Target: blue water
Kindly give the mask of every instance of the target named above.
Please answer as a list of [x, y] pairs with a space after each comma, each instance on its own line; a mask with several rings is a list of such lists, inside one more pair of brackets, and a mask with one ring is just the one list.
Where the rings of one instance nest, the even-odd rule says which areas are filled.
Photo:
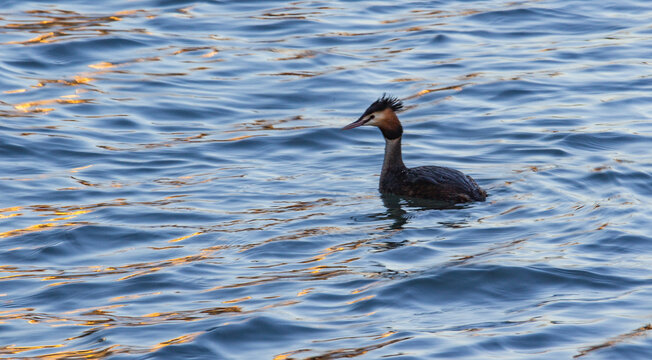
[[[4, 358], [110, 359], [652, 359], [652, 154], [652, 3], [645, 0], [593, 1], [347, 1], [333, 2], [121, 0], [108, 2], [68, 1], [0, 1], [0, 356]], [[377, 189], [384, 143], [377, 129], [338, 130], [356, 118], [384, 91], [404, 99], [404, 160], [408, 166], [437, 165], [453, 167], [473, 176], [489, 193], [488, 201], [443, 209], [422, 202], [380, 196]]]

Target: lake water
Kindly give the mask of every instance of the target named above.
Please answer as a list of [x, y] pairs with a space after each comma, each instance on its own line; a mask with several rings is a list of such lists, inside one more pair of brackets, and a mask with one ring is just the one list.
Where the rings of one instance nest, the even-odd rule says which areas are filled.
[[[239, 1], [122, 0], [118, 1], [4, 1], [0, 2], [0, 357], [20, 359], [479, 359], [651, 359], [652, 350], [652, 3], [646, 0], [566, 1]], [[407, 166], [438, 165], [454, 167], [474, 177], [489, 193], [488, 201], [443, 209], [420, 202], [381, 196], [377, 191], [384, 141], [376, 128], [339, 131], [385, 91], [405, 100], [403, 155]]]

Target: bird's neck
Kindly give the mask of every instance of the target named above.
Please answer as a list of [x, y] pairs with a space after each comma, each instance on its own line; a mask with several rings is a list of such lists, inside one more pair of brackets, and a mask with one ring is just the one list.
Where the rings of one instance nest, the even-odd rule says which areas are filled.
[[381, 131], [386, 140], [391, 139], [396, 139], [401, 137], [403, 132], [402, 126], [395, 112], [389, 108], [384, 111], [384, 121], [377, 125]]
[[394, 172], [400, 171], [406, 169], [402, 159], [401, 146], [401, 135], [396, 138], [392, 139], [385, 138], [386, 143], [385, 148], [385, 153], [383, 165], [381, 173], [381, 181], [388, 174]]

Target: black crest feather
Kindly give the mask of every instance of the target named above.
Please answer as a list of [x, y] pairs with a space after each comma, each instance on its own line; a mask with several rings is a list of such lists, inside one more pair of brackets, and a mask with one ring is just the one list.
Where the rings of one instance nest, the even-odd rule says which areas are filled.
[[403, 104], [401, 100], [395, 97], [385, 94], [384, 94], [369, 106], [365, 112], [364, 115], [384, 110], [390, 107], [393, 111], [397, 112], [403, 109]]

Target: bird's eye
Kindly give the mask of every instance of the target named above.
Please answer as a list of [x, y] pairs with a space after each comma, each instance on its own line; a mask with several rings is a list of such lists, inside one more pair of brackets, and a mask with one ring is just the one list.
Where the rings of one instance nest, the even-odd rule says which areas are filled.
[[371, 120], [375, 118], [375, 115], [371, 115], [369, 118], [369, 120]]

